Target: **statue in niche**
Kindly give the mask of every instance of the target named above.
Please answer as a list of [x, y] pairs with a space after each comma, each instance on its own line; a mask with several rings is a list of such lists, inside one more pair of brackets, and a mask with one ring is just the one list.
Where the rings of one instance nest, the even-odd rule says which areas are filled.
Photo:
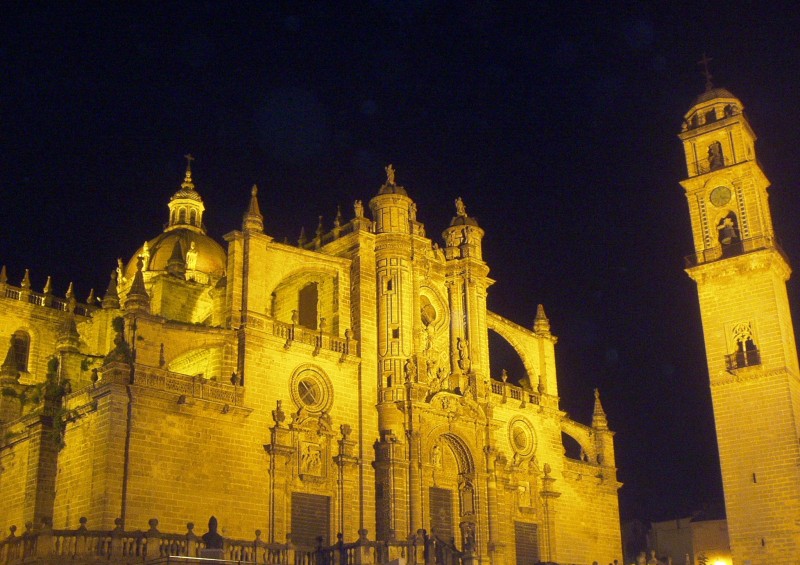
[[456, 215], [462, 217], [467, 217], [466, 209], [465, 205], [462, 200], [460, 196], [455, 199]]
[[404, 368], [406, 382], [415, 382], [417, 379], [417, 366], [412, 356], [407, 361]]
[[464, 551], [470, 552], [475, 549], [475, 525], [470, 522], [463, 522], [461, 525], [463, 545]]
[[710, 170], [713, 171], [724, 167], [724, 160], [721, 143], [717, 141], [709, 145], [708, 150], [708, 159]]
[[435, 444], [432, 449], [431, 456], [431, 464], [437, 468], [441, 468], [442, 464], [442, 455], [440, 446], [437, 444]]
[[195, 243], [193, 240], [190, 244], [190, 247], [186, 254], [185, 262], [187, 270], [196, 270], [198, 252], [197, 252]]
[[458, 365], [462, 372], [469, 372], [471, 365], [470, 357], [469, 352], [469, 342], [464, 338], [459, 337], [457, 340], [458, 357], [459, 355]]
[[364, 216], [364, 208], [361, 200], [356, 200], [354, 203], [354, 210], [355, 218], [363, 218]]

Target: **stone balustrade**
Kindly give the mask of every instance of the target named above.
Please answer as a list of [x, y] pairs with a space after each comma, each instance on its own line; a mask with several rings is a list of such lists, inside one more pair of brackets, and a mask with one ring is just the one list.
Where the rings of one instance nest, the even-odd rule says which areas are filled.
[[421, 531], [407, 540], [394, 540], [385, 542], [369, 541], [366, 530], [360, 530], [358, 540], [345, 544], [342, 534], [337, 535], [338, 541], [330, 546], [323, 546], [321, 538], [317, 547], [295, 546], [288, 535], [286, 543], [269, 543], [261, 540], [261, 530], [256, 530], [254, 540], [224, 539], [222, 558], [209, 559], [203, 556], [205, 546], [202, 537], [194, 533], [194, 523], [187, 523], [187, 532], [180, 534], [159, 532], [157, 519], [151, 519], [147, 530], [128, 531], [123, 528], [121, 519], [115, 520], [116, 526], [112, 531], [96, 531], [87, 529], [87, 518], [81, 518], [79, 528], [72, 530], [52, 529], [46, 521], [38, 529], [27, 523], [25, 533], [17, 536], [15, 526], [10, 527], [10, 535], [0, 542], [0, 565], [69, 563], [73, 565], [104, 563], [127, 564], [181, 562], [247, 563], [277, 565], [377, 565], [400, 559], [409, 565], [476, 565], [477, 558], [470, 551], [464, 552]]
[[540, 405], [540, 395], [504, 381], [500, 381], [491, 379], [491, 387], [492, 393], [502, 396], [502, 402], [504, 403], [509, 399], [515, 400], [532, 405]]
[[[6, 283], [0, 283], [0, 296], [8, 299], [27, 302], [33, 305], [43, 307], [49, 308], [63, 312], [69, 311], [69, 301], [50, 294], [39, 293], [22, 287], [15, 287]], [[75, 304], [75, 308], [74, 313], [79, 316], [89, 317], [92, 305], [80, 304]]]

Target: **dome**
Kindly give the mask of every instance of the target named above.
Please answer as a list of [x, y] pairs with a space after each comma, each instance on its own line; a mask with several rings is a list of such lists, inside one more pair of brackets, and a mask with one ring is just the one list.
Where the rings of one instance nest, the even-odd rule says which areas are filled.
[[466, 216], [456, 215], [458, 216], [453, 217], [450, 223], [450, 227], [462, 225], [478, 226], [478, 223], [476, 219], [472, 217]]
[[[176, 243], [180, 242], [184, 259], [193, 242], [197, 253], [195, 270], [207, 274], [212, 277], [222, 277], [227, 266], [227, 256], [225, 250], [212, 238], [195, 230], [185, 228], [169, 229], [147, 243], [150, 257], [145, 270], [150, 271], [166, 271]], [[144, 251], [141, 246], [126, 265], [125, 276], [128, 280], [132, 279], [137, 269], [137, 258]]]
[[692, 105], [693, 107], [715, 99], [730, 99], [737, 100], [737, 98], [725, 88], [712, 88], [705, 91], [696, 98]]

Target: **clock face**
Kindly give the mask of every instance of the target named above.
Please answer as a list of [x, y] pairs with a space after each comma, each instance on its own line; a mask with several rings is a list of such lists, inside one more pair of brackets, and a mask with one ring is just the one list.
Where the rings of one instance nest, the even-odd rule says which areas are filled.
[[728, 187], [724, 186], [717, 186], [710, 194], [710, 200], [713, 205], [719, 207], [726, 205], [731, 199], [731, 191]]

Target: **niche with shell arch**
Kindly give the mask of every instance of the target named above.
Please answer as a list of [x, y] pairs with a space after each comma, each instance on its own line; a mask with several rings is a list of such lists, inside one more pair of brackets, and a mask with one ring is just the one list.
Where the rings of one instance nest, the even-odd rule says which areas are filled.
[[422, 354], [419, 368], [421, 379], [430, 381], [436, 377], [441, 368], [449, 371], [449, 353], [448, 332], [444, 330], [449, 326], [449, 313], [444, 300], [436, 290], [429, 286], [424, 286], [420, 288], [419, 303], [420, 328], [419, 333], [419, 350]]

